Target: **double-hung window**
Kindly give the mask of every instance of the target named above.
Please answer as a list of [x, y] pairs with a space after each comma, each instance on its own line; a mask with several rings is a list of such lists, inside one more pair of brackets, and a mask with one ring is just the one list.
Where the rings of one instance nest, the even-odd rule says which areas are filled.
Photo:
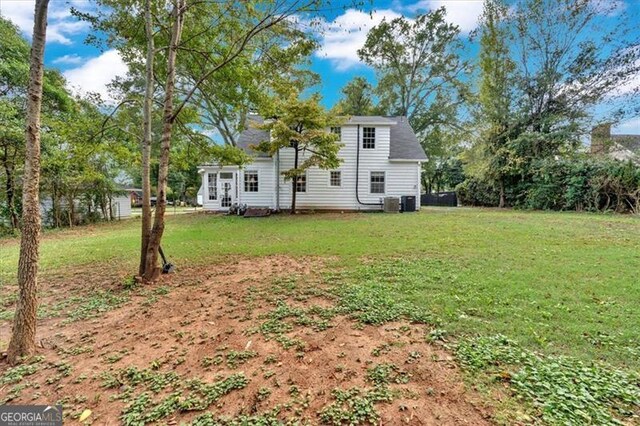
[[330, 178], [329, 185], [332, 187], [340, 187], [341, 185], [341, 171], [330, 171]]
[[385, 172], [373, 172], [373, 170], [370, 174], [370, 193], [375, 194], [385, 194]]
[[307, 180], [306, 174], [302, 174], [304, 175], [297, 176], [296, 179], [296, 192], [306, 192], [306, 188]]
[[208, 187], [208, 200], [213, 201], [217, 200], [217, 174], [215, 173], [208, 173], [207, 175]]
[[258, 171], [244, 171], [244, 192], [258, 192], [259, 190]]
[[341, 127], [331, 127], [330, 130], [331, 133], [338, 135], [339, 140], [341, 136]]
[[362, 144], [363, 149], [375, 149], [375, 127], [363, 127], [363, 140]]

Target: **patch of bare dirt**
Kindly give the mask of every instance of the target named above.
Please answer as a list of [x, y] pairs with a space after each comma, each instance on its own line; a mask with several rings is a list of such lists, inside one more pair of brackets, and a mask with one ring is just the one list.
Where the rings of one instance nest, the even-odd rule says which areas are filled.
[[[20, 385], [25, 385], [8, 403], [48, 404], [58, 401], [64, 402], [66, 411], [76, 417], [85, 409], [93, 410], [88, 422], [101, 425], [121, 424], [121, 415], [142, 390], [127, 382], [111, 387], [104, 386], [108, 379], [121, 376], [123, 370], [132, 366], [157, 372], [174, 372], [183, 380], [194, 378], [210, 383], [241, 372], [249, 380], [244, 387], [230, 391], [206, 408], [215, 416], [260, 415], [279, 405], [279, 419], [296, 418], [320, 424], [319, 413], [335, 402], [332, 389], [374, 389], [368, 371], [379, 365], [393, 366], [394, 375], [403, 379], [390, 382], [387, 387], [394, 395], [391, 401], [375, 403], [381, 425], [481, 425], [490, 423], [491, 413], [480, 401], [480, 397], [465, 389], [458, 369], [448, 352], [424, 341], [426, 326], [400, 322], [362, 327], [343, 315], [332, 316], [324, 323], [301, 316], [297, 323], [290, 317], [282, 318], [272, 315], [275, 309], [286, 307], [303, 310], [313, 307], [319, 312], [332, 309], [333, 301], [312, 289], [301, 289], [288, 279], [293, 276], [313, 277], [323, 266], [318, 259], [293, 259], [282, 255], [250, 259], [232, 259], [208, 268], [191, 268], [171, 276], [166, 276], [155, 286], [136, 289], [127, 303], [98, 317], [69, 323], [62, 318], [41, 320], [38, 331], [43, 359], [34, 374], [27, 375], [19, 382], [0, 385], [0, 400], [6, 399]], [[157, 421], [161, 424], [179, 424], [191, 421], [203, 412], [197, 411], [174, 411]], [[52, 282], [49, 288], [56, 297], [63, 297], [64, 282]], [[280, 334], [269, 334], [266, 322], [273, 326], [288, 325]], [[118, 291], [113, 279], [102, 282], [113, 292]], [[3, 336], [10, 332], [10, 322], [0, 324]], [[274, 289], [273, 280], [283, 278], [285, 284]], [[77, 279], [68, 292], [79, 291]], [[0, 364], [0, 374], [7, 372], [7, 364]], [[162, 390], [156, 396], [161, 399], [170, 390]]]

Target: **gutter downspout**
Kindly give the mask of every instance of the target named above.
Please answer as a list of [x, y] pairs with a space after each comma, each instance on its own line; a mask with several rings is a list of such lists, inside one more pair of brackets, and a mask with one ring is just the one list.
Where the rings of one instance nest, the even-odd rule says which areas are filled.
[[361, 205], [368, 206], [382, 206], [382, 203], [365, 203], [360, 200], [359, 195], [359, 166], [360, 144], [360, 123], [357, 126], [357, 145], [356, 168], [356, 186], [355, 190], [357, 202]]

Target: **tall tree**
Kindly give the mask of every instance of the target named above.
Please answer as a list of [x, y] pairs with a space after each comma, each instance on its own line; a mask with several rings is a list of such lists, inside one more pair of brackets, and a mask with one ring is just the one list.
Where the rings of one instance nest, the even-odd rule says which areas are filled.
[[270, 140], [262, 142], [256, 146], [256, 150], [268, 153], [273, 156], [281, 149], [292, 149], [294, 157], [293, 167], [282, 173], [286, 180], [290, 180], [292, 185], [291, 214], [296, 214], [296, 204], [297, 186], [299, 179], [310, 167], [314, 166], [324, 169], [333, 169], [339, 166], [341, 161], [338, 155], [341, 145], [338, 141], [339, 135], [329, 132], [329, 128], [340, 124], [337, 118], [326, 110], [319, 104], [320, 98], [317, 93], [305, 100], [300, 99], [298, 93], [294, 91], [288, 97], [277, 99], [266, 116], [275, 118], [266, 121], [261, 127], [269, 132]]
[[479, 62], [481, 75], [478, 101], [480, 106], [476, 120], [480, 128], [479, 143], [479, 154], [482, 159], [481, 165], [483, 176], [499, 189], [499, 207], [505, 207], [505, 181], [509, 166], [510, 152], [508, 127], [512, 109], [512, 91], [514, 66], [508, 46], [508, 28], [506, 27], [507, 9], [501, 0], [485, 0], [481, 23], [480, 54]]
[[335, 108], [336, 113], [344, 115], [368, 115], [372, 114], [374, 109], [373, 88], [371, 84], [363, 77], [357, 76], [350, 81], [341, 89], [342, 97], [338, 102]]
[[[146, 248], [140, 252], [145, 258], [144, 271], [139, 271], [146, 281], [153, 280], [157, 274], [156, 262], [164, 228], [164, 213], [166, 201], [166, 177], [165, 162], [168, 166], [171, 147], [170, 140], [174, 125], [180, 122], [180, 117], [195, 104], [194, 97], [203, 86], [239, 60], [256, 38], [286, 24], [293, 25], [289, 19], [296, 14], [318, 11], [327, 0], [312, 0], [240, 2], [205, 2], [181, 0], [172, 0], [172, 13], [167, 17], [167, 9], [154, 0], [152, 4], [154, 28], [158, 28], [156, 46], [160, 42], [168, 46], [155, 48], [156, 62], [154, 78], [159, 82], [164, 81], [163, 99], [158, 102], [166, 113], [162, 118], [163, 125], [159, 165], [162, 172], [158, 183], [157, 206]], [[107, 34], [107, 41], [118, 49], [136, 74], [141, 69], [140, 52], [146, 52], [147, 43], [139, 28], [144, 26], [145, 7], [140, 0], [99, 0], [100, 4], [107, 6], [106, 12], [98, 12], [98, 16], [74, 12], [90, 21], [95, 28]], [[177, 20], [183, 21], [185, 26], [180, 25], [179, 44], [175, 46], [171, 44], [175, 39]], [[182, 74], [186, 61], [194, 65], [189, 75]], [[180, 83], [178, 89], [169, 80], [176, 79], [176, 73], [180, 73]], [[177, 100], [167, 98], [167, 88], [172, 90]], [[176, 62], [169, 67], [170, 58]]]
[[23, 197], [22, 201], [23, 221], [18, 269], [18, 281], [19, 291], [11, 338], [7, 353], [9, 363], [14, 364], [18, 362], [20, 357], [33, 355], [36, 349], [35, 345], [37, 312], [37, 283], [41, 219], [39, 197], [40, 161], [40, 122], [43, 87], [44, 63], [44, 53], [46, 38], [48, 4], [50, 0], [36, 0], [35, 6], [34, 25], [31, 50], [27, 105], [26, 146], [25, 172], [23, 179]]
[[[514, 125], [520, 152], [530, 158], [560, 155], [580, 145], [580, 137], [593, 127], [595, 106], [613, 108], [611, 116], [599, 118], [615, 119], [630, 113], [637, 114], [639, 110], [637, 100], [640, 87], [631, 84], [640, 72], [640, 50], [636, 33], [638, 15], [619, 14], [614, 25], [607, 18], [616, 12], [619, 2], [600, 0], [527, 0], [516, 4], [510, 22], [513, 39], [513, 59], [516, 65], [514, 85], [518, 114]], [[626, 86], [631, 86], [624, 94], [619, 91]]]
[[378, 81], [375, 92], [379, 100], [378, 108], [385, 114], [406, 116], [417, 134], [429, 160], [423, 164], [423, 179], [429, 188], [439, 164], [451, 156], [452, 147], [459, 143], [466, 132], [462, 112], [470, 97], [467, 81], [469, 63], [461, 59], [462, 44], [459, 27], [445, 21], [446, 12], [443, 7], [425, 14], [419, 15], [413, 20], [403, 17], [383, 21], [369, 31], [365, 44], [358, 52], [360, 58], [376, 70]]
[[184, 24], [184, 15], [186, 11], [186, 0], [175, 0], [173, 8], [173, 23], [170, 42], [168, 47], [166, 81], [164, 90], [165, 94], [163, 108], [163, 125], [161, 141], [161, 152], [159, 164], [157, 191], [157, 201], [153, 225], [147, 241], [144, 276], [147, 281], [153, 281], [157, 279], [161, 269], [157, 267], [160, 243], [164, 232], [164, 216], [166, 208], [166, 201], [167, 183], [169, 168], [169, 160], [173, 127], [176, 116], [174, 112], [174, 94], [176, 78], [176, 59]]
[[[21, 194], [19, 186], [25, 154], [24, 130], [26, 111], [29, 72], [30, 48], [29, 43], [23, 38], [19, 29], [9, 21], [0, 16], [0, 124], [0, 179], [4, 178], [3, 187], [4, 191], [0, 198], [4, 197], [3, 208], [0, 215], [8, 218], [11, 228], [19, 228], [20, 210], [17, 202]], [[45, 69], [43, 80], [43, 114], [53, 116], [68, 109], [70, 105], [69, 97], [64, 87], [65, 81], [57, 71]]]
[[389, 21], [384, 20], [369, 31], [365, 44], [358, 52], [359, 58], [375, 69], [378, 77], [378, 84], [375, 91], [379, 98], [380, 107], [390, 114], [406, 116], [416, 132], [422, 133], [435, 124], [457, 125], [457, 116], [443, 117], [436, 102], [438, 95], [444, 95], [450, 104], [458, 106], [464, 102], [467, 88], [463, 80], [469, 64], [461, 59], [460, 54], [462, 47], [459, 27], [445, 21], [446, 12], [443, 7], [425, 14], [419, 15], [413, 20], [403, 17], [395, 18]]
[[138, 274], [139, 276], [143, 276], [146, 269], [146, 257], [151, 228], [151, 179], [150, 175], [151, 171], [151, 148], [153, 140], [153, 133], [152, 112], [155, 80], [154, 77], [155, 45], [152, 10], [152, 0], [145, 0], [144, 9], [144, 21], [146, 40], [146, 51], [144, 84], [145, 88], [143, 100], [143, 135], [141, 143], [142, 208], [141, 229], [141, 251]]

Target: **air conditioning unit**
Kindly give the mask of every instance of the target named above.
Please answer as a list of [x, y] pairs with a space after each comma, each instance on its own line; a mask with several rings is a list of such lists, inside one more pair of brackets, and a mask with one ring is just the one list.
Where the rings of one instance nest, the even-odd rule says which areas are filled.
[[386, 213], [398, 213], [400, 210], [400, 199], [397, 197], [385, 197], [383, 203], [383, 211]]
[[402, 196], [401, 199], [401, 211], [404, 212], [415, 212], [416, 210], [416, 196]]

